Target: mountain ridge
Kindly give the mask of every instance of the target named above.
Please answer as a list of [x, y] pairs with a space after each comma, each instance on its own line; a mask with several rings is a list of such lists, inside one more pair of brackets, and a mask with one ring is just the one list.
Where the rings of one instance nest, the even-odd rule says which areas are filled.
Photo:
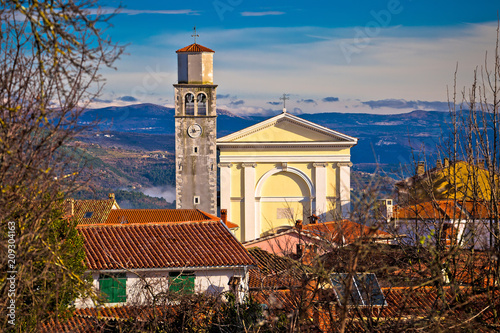
[[[428, 154], [436, 154], [436, 148], [440, 143], [445, 134], [446, 125], [449, 120], [449, 113], [441, 111], [429, 111], [417, 110], [407, 113], [384, 115], [365, 113], [328, 112], [311, 114], [303, 113], [296, 116], [351, 136], [358, 138], [358, 145], [351, 150], [353, 164], [375, 164], [379, 163], [392, 165], [407, 164], [412, 161], [412, 150], [418, 150], [424, 147]], [[175, 120], [173, 108], [148, 103], [125, 106], [115, 106], [97, 109], [89, 109], [80, 117], [80, 123], [89, 124], [96, 120], [100, 120], [97, 130], [118, 133], [137, 134], [137, 140], [148, 140], [138, 134], [149, 135], [175, 135]], [[218, 109], [217, 134], [221, 137], [268, 119], [270, 117], [258, 116], [242, 116], [223, 109]], [[173, 147], [165, 147], [164, 150], [173, 151]], [[145, 141], [143, 148], [148, 149], [148, 145]]]

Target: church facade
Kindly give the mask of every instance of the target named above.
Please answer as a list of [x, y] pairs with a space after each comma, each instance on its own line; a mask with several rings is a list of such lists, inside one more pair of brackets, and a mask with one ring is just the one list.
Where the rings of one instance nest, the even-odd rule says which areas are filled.
[[[216, 87], [213, 83], [213, 51], [196, 43], [178, 50], [178, 82], [175, 86], [176, 148], [176, 196], [177, 208], [202, 210], [215, 215], [218, 209], [227, 209], [227, 219], [239, 225], [236, 236], [240, 241], [249, 241], [288, 226], [294, 225], [296, 220], [307, 220], [313, 213], [323, 221], [340, 219], [348, 214], [350, 205], [350, 149], [357, 144], [357, 139], [305, 120], [290, 114], [284, 108], [282, 113], [265, 121], [216, 140]], [[220, 204], [217, 208], [217, 167], [220, 174]], [[220, 156], [217, 164], [217, 149]]]
[[357, 143], [357, 139], [323, 127], [290, 114], [285, 111], [281, 114], [265, 121], [227, 136], [218, 139], [220, 178], [220, 208], [228, 210], [228, 219], [241, 226], [236, 235], [242, 241], [248, 241], [277, 230], [281, 227], [293, 226], [296, 220], [307, 220], [313, 213], [323, 221], [336, 220], [346, 216], [349, 212], [350, 200], [350, 149]]

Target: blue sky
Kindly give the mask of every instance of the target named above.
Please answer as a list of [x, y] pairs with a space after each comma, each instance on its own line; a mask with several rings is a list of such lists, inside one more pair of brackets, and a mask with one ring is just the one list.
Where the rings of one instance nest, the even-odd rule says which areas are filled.
[[198, 43], [215, 50], [214, 61], [214, 80], [218, 86], [218, 106], [240, 114], [277, 112], [279, 97], [284, 93], [291, 95], [286, 108], [295, 113], [338, 112], [401, 113], [417, 109], [446, 109], [447, 88], [452, 86], [455, 67], [459, 66], [459, 86], [468, 85], [475, 66], [483, 64], [485, 51], [492, 52], [496, 37], [497, 13], [500, 9], [500, 1], [425, 1], [421, 0], [355, 1], [301, 1], [219, 0], [180, 2], [166, 1], [130, 1], [101, 1], [102, 9], [109, 10], [122, 5], [121, 13], [112, 18], [113, 27], [106, 32], [116, 41], [127, 45], [126, 54], [116, 64], [117, 70], [104, 70], [107, 83], [99, 102], [92, 103], [94, 107], [147, 102], [171, 106], [173, 101], [173, 84], [177, 80], [175, 51], [193, 42], [192, 29], [196, 24], [199, 34]]

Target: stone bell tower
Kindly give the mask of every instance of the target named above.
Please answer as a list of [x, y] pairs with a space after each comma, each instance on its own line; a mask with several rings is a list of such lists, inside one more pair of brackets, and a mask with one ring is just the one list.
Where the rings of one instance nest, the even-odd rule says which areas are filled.
[[176, 51], [178, 58], [178, 83], [174, 84], [175, 90], [175, 140], [176, 162], [176, 207], [184, 209], [198, 209], [215, 215], [217, 208], [216, 119], [216, 91], [217, 85], [213, 85], [213, 57], [214, 51], [197, 43], [195, 38], [195, 43]]

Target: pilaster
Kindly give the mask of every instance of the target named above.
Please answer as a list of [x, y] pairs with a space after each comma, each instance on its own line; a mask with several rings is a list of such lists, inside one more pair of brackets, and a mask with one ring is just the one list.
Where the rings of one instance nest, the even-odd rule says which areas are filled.
[[314, 176], [314, 183], [316, 192], [315, 195], [315, 207], [313, 207], [317, 216], [321, 218], [324, 217], [327, 212], [327, 203], [326, 199], [327, 195], [327, 163], [313, 163], [314, 171], [315, 169]]
[[232, 163], [219, 163], [218, 166], [220, 170], [220, 209], [227, 209], [227, 216], [228, 220], [232, 220], [231, 213], [231, 171]]
[[341, 213], [343, 218], [348, 218], [350, 213], [350, 168], [353, 164], [350, 162], [340, 162], [342, 163], [337, 163], [339, 184], [339, 202], [341, 209]]
[[241, 163], [244, 170], [244, 218], [245, 224], [243, 227], [242, 241], [247, 241], [255, 239], [260, 237], [260, 223], [256, 220], [255, 195], [256, 173], [256, 163]]

